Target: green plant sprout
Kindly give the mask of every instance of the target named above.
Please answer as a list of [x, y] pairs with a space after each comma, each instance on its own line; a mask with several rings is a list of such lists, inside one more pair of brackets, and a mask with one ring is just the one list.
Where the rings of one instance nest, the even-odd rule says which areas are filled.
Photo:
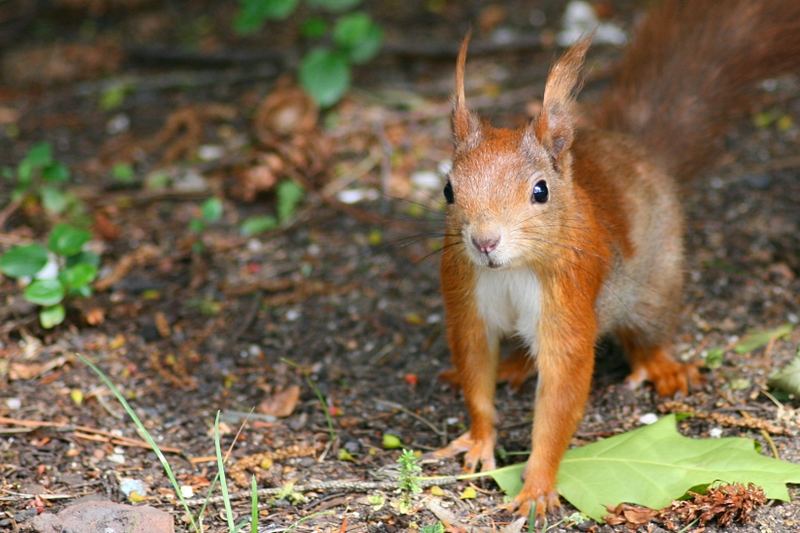
[[417, 458], [413, 451], [404, 448], [397, 461], [398, 468], [397, 487], [400, 492], [399, 510], [403, 513], [407, 513], [411, 511], [412, 503], [412, 499], [415, 494], [422, 492], [421, 479], [422, 470]]
[[23, 296], [27, 301], [40, 306], [39, 319], [43, 328], [50, 329], [63, 322], [65, 318], [64, 300], [68, 297], [89, 297], [92, 293], [91, 284], [97, 276], [99, 263], [99, 255], [83, 249], [91, 236], [90, 232], [62, 223], [55, 226], [49, 236], [46, 246], [36, 243], [24, 245], [15, 245], [0, 257], [0, 272], [10, 277], [20, 279], [25, 285]]
[[65, 214], [77, 217], [83, 210], [82, 204], [76, 196], [64, 188], [71, 178], [71, 172], [66, 165], [54, 159], [50, 143], [40, 142], [32, 146], [25, 156], [15, 168], [7, 167], [2, 169], [2, 176], [13, 183], [13, 189], [11, 195], [11, 202], [18, 204], [23, 204], [28, 201], [39, 202], [48, 214], [54, 215]]
[[[362, 0], [305, 0], [310, 9], [334, 14], [333, 26], [330, 32], [326, 20], [319, 16], [312, 16], [303, 21], [300, 26], [302, 35], [309, 40], [326, 39], [326, 43], [315, 46], [302, 58], [299, 69], [299, 77], [302, 88], [321, 106], [330, 106], [339, 101], [350, 86], [352, 65], [364, 64], [377, 55], [383, 42], [383, 29], [364, 11], [350, 11], [360, 4]], [[296, 11], [300, 0], [240, 0], [240, 10], [234, 22], [234, 29], [243, 35], [257, 31], [268, 20], [285, 20]]]

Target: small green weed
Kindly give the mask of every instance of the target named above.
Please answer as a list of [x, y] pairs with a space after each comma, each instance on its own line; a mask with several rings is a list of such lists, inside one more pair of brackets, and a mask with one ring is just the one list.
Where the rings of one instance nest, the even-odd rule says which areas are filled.
[[[300, 24], [301, 35], [310, 40], [326, 40], [323, 44], [316, 46], [303, 57], [299, 70], [300, 83], [309, 95], [322, 106], [329, 106], [338, 102], [350, 86], [352, 65], [366, 63], [378, 54], [383, 41], [383, 30], [365, 11], [352, 11], [362, 0], [305, 0], [314, 14]], [[298, 8], [299, 0], [240, 0], [240, 10], [233, 26], [241, 35], [255, 32], [268, 20], [277, 21], [286, 19]], [[326, 18], [317, 11], [333, 19], [331, 30]]]
[[400, 500], [398, 503], [399, 510], [403, 513], [407, 513], [411, 511], [412, 505], [412, 500], [414, 495], [422, 492], [422, 487], [420, 482], [420, 478], [422, 471], [421, 467], [418, 463], [417, 457], [412, 450], [404, 449], [398, 458], [397, 462], [399, 469], [397, 483], [398, 490], [400, 491]]
[[2, 169], [2, 176], [13, 183], [11, 201], [18, 204], [23, 204], [29, 201], [40, 203], [47, 213], [54, 215], [65, 214], [69, 216], [78, 216], [83, 210], [83, 205], [75, 195], [65, 188], [71, 177], [70, 169], [64, 164], [54, 159], [51, 145], [46, 142], [41, 142], [32, 146], [26, 155], [15, 168], [7, 167]]
[[26, 300], [40, 306], [39, 315], [40, 322], [43, 327], [49, 329], [63, 322], [65, 315], [64, 300], [68, 297], [89, 297], [92, 293], [91, 284], [97, 276], [100, 259], [98, 255], [83, 248], [91, 236], [90, 232], [63, 223], [55, 226], [49, 236], [46, 246], [36, 243], [24, 245], [15, 245], [0, 257], [0, 272], [10, 277], [29, 281], [23, 290], [23, 295]]

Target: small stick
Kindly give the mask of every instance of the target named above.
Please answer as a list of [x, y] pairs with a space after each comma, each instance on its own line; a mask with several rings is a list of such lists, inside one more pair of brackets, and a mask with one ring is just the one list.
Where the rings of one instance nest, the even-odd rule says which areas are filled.
[[[66, 423], [51, 422], [9, 418], [0, 416], [0, 424], [14, 426], [26, 427], [31, 429], [46, 428], [51, 428], [63, 431], [69, 431], [92, 435], [99, 435], [110, 439], [121, 445], [135, 447], [140, 447], [150, 449], [150, 445], [141, 440], [117, 435], [107, 431], [87, 426], [73, 425]], [[173, 447], [159, 447], [163, 452], [179, 454], [183, 454], [181, 449]]]

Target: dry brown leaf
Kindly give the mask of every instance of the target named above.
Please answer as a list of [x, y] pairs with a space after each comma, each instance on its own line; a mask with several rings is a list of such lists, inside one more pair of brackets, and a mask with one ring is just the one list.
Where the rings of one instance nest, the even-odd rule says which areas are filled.
[[44, 363], [11, 363], [9, 366], [9, 380], [26, 380], [33, 379], [44, 374], [49, 371], [64, 365], [69, 359], [65, 356], [61, 356]]
[[287, 388], [262, 401], [256, 410], [260, 413], [280, 417], [286, 417], [292, 414], [300, 398], [300, 387], [296, 385], [292, 385]]
[[626, 503], [622, 503], [613, 508], [609, 508], [610, 514], [605, 517], [607, 523], [611, 525], [623, 525], [629, 529], [635, 530], [641, 526], [648, 523], [658, 515], [658, 511], [643, 507]]

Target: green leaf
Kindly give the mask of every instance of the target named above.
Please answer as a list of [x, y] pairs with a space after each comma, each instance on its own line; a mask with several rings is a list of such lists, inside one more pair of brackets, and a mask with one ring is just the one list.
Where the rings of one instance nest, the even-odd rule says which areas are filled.
[[349, 59], [354, 63], [363, 63], [373, 58], [379, 51], [383, 38], [383, 31], [365, 12], [356, 12], [342, 17], [337, 20], [333, 33], [334, 42], [347, 53]]
[[54, 162], [43, 168], [42, 176], [45, 181], [53, 183], [63, 183], [69, 180], [71, 174], [69, 168], [61, 162]]
[[212, 223], [219, 221], [221, 219], [223, 212], [223, 205], [221, 200], [215, 196], [206, 200], [201, 206], [202, 217], [205, 222]]
[[49, 329], [63, 322], [65, 315], [65, 311], [64, 306], [60, 304], [55, 304], [57, 305], [48, 306], [41, 309], [39, 313], [40, 324], [46, 329]]
[[324, 19], [317, 17], [311, 17], [304, 21], [301, 26], [301, 33], [305, 38], [314, 39], [321, 38], [327, 32], [327, 24]]
[[93, 266], [97, 269], [99, 269], [100, 263], [100, 256], [94, 252], [88, 251], [82, 251], [75, 255], [69, 256], [66, 261], [67, 268], [69, 268], [82, 263], [88, 264]]
[[117, 182], [123, 184], [130, 184], [134, 183], [135, 173], [131, 164], [119, 162], [114, 164], [111, 171], [112, 178]]
[[63, 256], [70, 256], [79, 253], [84, 245], [88, 242], [91, 237], [90, 232], [75, 227], [68, 224], [61, 223], [56, 225], [50, 234], [48, 241], [48, 248], [52, 251]]
[[798, 348], [798, 353], [788, 365], [770, 377], [769, 382], [769, 386], [800, 398], [800, 348]]
[[735, 352], [741, 354], [750, 352], [768, 344], [770, 342], [778, 339], [791, 333], [793, 326], [789, 322], [778, 327], [769, 330], [755, 331], [750, 333], [740, 340], [734, 348]]
[[52, 214], [60, 214], [67, 208], [69, 201], [69, 197], [62, 191], [56, 187], [48, 186], [43, 186], [40, 191], [42, 204], [45, 210]]
[[304, 196], [304, 191], [302, 187], [294, 181], [287, 180], [280, 183], [277, 187], [277, 212], [279, 221], [283, 224], [293, 217], [297, 206]]
[[201, 233], [205, 230], [206, 225], [203, 220], [199, 219], [192, 219], [189, 223], [189, 230], [194, 233]]
[[308, 0], [309, 5], [316, 7], [325, 9], [332, 12], [341, 12], [349, 10], [361, 3], [361, 0]]
[[389, 433], [385, 433], [382, 438], [382, 445], [384, 449], [396, 449], [402, 447], [402, 443], [401, 439], [397, 436]]
[[48, 254], [46, 249], [40, 244], [32, 244], [28, 245], [15, 245], [0, 257], [0, 269], [5, 275], [15, 278], [26, 276], [31, 277], [41, 270], [46, 265], [48, 258]]
[[705, 362], [705, 366], [710, 369], [716, 369], [721, 367], [724, 361], [724, 349], [717, 347], [711, 349], [706, 353]]
[[39, 142], [32, 146], [29, 150], [22, 162], [27, 164], [33, 169], [38, 168], [42, 168], [48, 165], [53, 161], [52, 154], [52, 148], [49, 142]]
[[68, 289], [79, 289], [91, 283], [97, 277], [97, 267], [88, 263], [79, 263], [65, 270], [60, 274], [60, 278]]
[[307, 54], [301, 62], [299, 70], [299, 78], [302, 86], [317, 103], [326, 107], [332, 105], [338, 101], [348, 89], [350, 84], [350, 69], [346, 55], [323, 48], [316, 48]]
[[243, 236], [249, 237], [274, 229], [278, 226], [277, 220], [271, 216], [266, 215], [264, 216], [256, 216], [247, 218], [241, 225], [240, 231]]
[[[786, 483], [800, 483], [800, 465], [761, 455], [755, 451], [753, 440], [744, 438], [692, 439], [678, 434], [675, 415], [668, 415], [654, 424], [568, 451], [560, 466], [557, 479], [557, 491], [579, 510], [595, 520], [602, 521], [607, 512], [607, 506], [613, 507], [623, 502], [641, 505], [654, 509], [661, 509], [682, 496], [690, 489], [715, 482], [732, 483], [753, 483], [763, 488], [767, 498], [787, 501], [789, 497]], [[519, 464], [499, 469], [488, 473], [509, 496], [514, 497], [522, 487], [521, 477], [525, 464]]]
[[59, 303], [63, 300], [65, 292], [64, 287], [60, 281], [56, 279], [47, 279], [43, 280], [37, 280], [26, 287], [23, 294], [26, 300], [32, 303], [44, 306], [51, 306]]
[[282, 20], [288, 17], [295, 9], [299, 0], [240, 0], [240, 10], [234, 21], [234, 28], [238, 33], [243, 34], [251, 33], [259, 29], [266, 20]]
[[131, 89], [127, 83], [121, 82], [123, 83], [115, 83], [111, 85], [102, 92], [99, 103], [100, 107], [103, 111], [111, 111], [121, 106]]

